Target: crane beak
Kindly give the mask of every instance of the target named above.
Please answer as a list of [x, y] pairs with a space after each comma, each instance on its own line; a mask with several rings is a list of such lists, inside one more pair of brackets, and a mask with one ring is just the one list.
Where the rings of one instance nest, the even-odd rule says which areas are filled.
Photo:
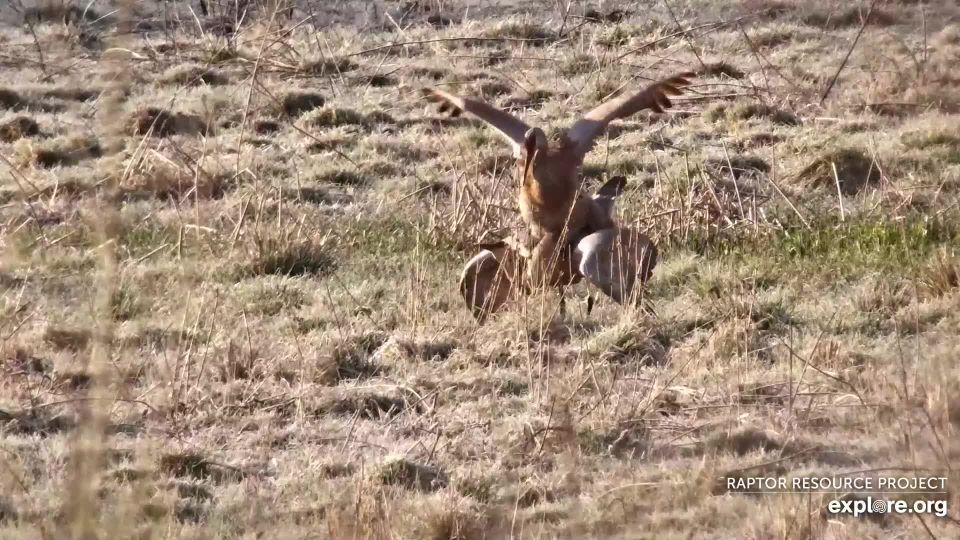
[[527, 176], [530, 168], [536, 157], [539, 150], [536, 133], [531, 129], [527, 134], [524, 141], [525, 159], [523, 175], [524, 180]]

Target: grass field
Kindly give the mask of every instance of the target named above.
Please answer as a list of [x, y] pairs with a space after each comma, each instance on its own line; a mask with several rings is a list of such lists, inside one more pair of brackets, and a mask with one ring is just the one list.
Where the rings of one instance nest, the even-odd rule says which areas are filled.
[[[0, 538], [833, 538], [956, 538], [960, 531], [960, 147], [960, 6], [948, 0], [859, 3], [790, 0], [528, 1], [299, 2], [290, 18], [254, 1], [240, 23], [226, 3], [211, 0], [208, 18], [187, 2], [42, 3], [25, 6], [17, 0], [0, 9], [0, 415]], [[479, 242], [497, 237], [518, 220], [511, 154], [490, 129], [469, 118], [449, 119], [419, 98], [427, 85], [485, 98], [537, 125], [560, 129], [604, 99], [685, 70], [699, 74], [691, 90], [664, 115], [643, 114], [613, 124], [583, 167], [587, 183], [624, 173], [630, 184], [618, 207], [620, 220], [648, 232], [662, 256], [646, 291], [653, 314], [601, 300], [588, 317], [585, 286], [575, 288], [562, 317], [553, 291], [523, 298], [483, 325], [476, 324], [456, 291], [460, 270]], [[949, 517], [895, 514], [847, 519], [824, 512], [828, 494], [729, 494], [723, 477], [833, 475], [858, 471], [866, 475], [949, 475]]]

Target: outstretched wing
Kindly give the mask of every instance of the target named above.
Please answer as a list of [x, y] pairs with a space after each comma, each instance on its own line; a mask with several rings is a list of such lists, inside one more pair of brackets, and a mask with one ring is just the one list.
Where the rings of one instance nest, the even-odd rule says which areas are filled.
[[525, 134], [530, 128], [527, 124], [510, 114], [494, 107], [484, 102], [468, 98], [459, 97], [438, 89], [423, 89], [422, 93], [426, 100], [439, 104], [439, 111], [449, 113], [452, 117], [456, 117], [465, 112], [473, 114], [498, 131], [511, 146], [515, 156], [519, 156], [520, 150]]
[[567, 138], [576, 145], [577, 149], [583, 154], [589, 151], [594, 141], [606, 128], [609, 123], [613, 120], [630, 116], [644, 109], [650, 109], [659, 113], [672, 106], [669, 96], [682, 95], [684, 87], [689, 86], [693, 73], [683, 73], [654, 83], [638, 93], [631, 95], [625, 95], [602, 104], [596, 107], [575, 123], [566, 133]]

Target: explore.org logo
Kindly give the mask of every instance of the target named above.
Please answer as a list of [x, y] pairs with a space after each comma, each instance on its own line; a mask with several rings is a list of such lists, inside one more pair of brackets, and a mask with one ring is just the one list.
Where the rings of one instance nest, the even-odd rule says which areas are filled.
[[836, 499], [829, 501], [826, 507], [827, 511], [833, 514], [847, 514], [856, 517], [866, 514], [884, 514], [888, 513], [905, 514], [931, 514], [937, 517], [947, 517], [947, 500], [916, 500], [912, 501], [875, 499], [870, 495], [862, 499]]
[[780, 477], [776, 476], [726, 476], [722, 478], [727, 493], [738, 494], [776, 494], [809, 493], [832, 494], [836, 497], [826, 502], [826, 511], [831, 514], [857, 516], [872, 514], [931, 514], [937, 517], [948, 517], [947, 476], [902, 476], [861, 476], [862, 472], [823, 476]]

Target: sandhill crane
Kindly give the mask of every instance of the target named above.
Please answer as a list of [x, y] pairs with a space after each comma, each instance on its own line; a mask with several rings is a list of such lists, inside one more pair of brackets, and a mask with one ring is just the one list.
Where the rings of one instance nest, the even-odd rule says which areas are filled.
[[[527, 250], [515, 238], [483, 251], [467, 263], [461, 281], [461, 292], [477, 317], [482, 318], [501, 307], [512, 291], [522, 285], [563, 287], [584, 277], [617, 302], [623, 303], [630, 297], [635, 282], [645, 283], [656, 262], [656, 247], [640, 232], [617, 226], [612, 215], [612, 205], [619, 190], [605, 186], [592, 196], [583, 193], [580, 170], [586, 155], [611, 121], [629, 116], [647, 108], [659, 113], [672, 106], [669, 96], [680, 95], [693, 77], [692, 73], [683, 73], [654, 83], [637, 93], [625, 95], [599, 105], [577, 121], [554, 141], [549, 141], [544, 131], [482, 101], [456, 96], [437, 89], [423, 89], [424, 98], [440, 104], [439, 110], [456, 117], [465, 112], [473, 114], [498, 131], [510, 145], [516, 158], [519, 181], [518, 205], [527, 231]], [[617, 192], [610, 196], [605, 190]]]

